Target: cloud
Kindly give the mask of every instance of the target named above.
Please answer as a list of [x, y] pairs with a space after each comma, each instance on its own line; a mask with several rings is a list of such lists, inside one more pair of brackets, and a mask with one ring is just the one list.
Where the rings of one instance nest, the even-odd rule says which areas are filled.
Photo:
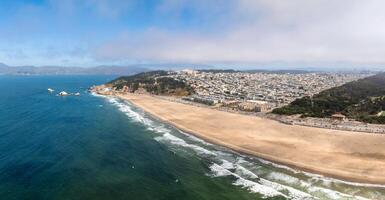
[[70, 16], [71, 15], [75, 15], [81, 12], [87, 11], [91, 11], [91, 13], [95, 13], [97, 16], [114, 19], [119, 17], [123, 15], [127, 12], [134, 8], [139, 1], [135, 0], [78, 0], [49, 0], [50, 5], [60, 13], [64, 15]]
[[137, 1], [133, 1], [125, 0], [124, 1], [118, 0], [86, 0], [86, 5], [92, 8], [99, 14], [105, 17], [114, 18], [116, 18], [122, 15], [126, 12], [135, 7], [137, 3]]
[[[315, 0], [311, 1], [303, 0], [282, 1], [278, 0], [235, 0], [233, 1], [218, 1], [214, 4], [207, 1], [197, 1], [190, 14], [198, 18], [203, 9], [202, 19], [211, 20], [215, 23], [221, 23], [217, 30], [207, 32], [197, 28], [195, 30], [187, 29], [170, 30], [166, 27], [153, 27], [140, 31], [123, 33], [115, 38], [101, 44], [93, 53], [95, 59], [102, 60], [140, 60], [176, 62], [223, 63], [229, 62], [234, 63], [302, 62], [313, 63], [325, 62], [330, 63], [336, 62], [359, 63], [385, 63], [385, 27], [382, 23], [385, 19], [385, 14], [382, 10], [385, 6], [385, 2], [380, 0], [370, 0], [366, 1], [354, 0]], [[184, 11], [191, 1], [179, 1], [167, 0], [159, 6], [159, 11], [179, 13]], [[214, 10], [216, 19], [206, 18], [212, 16], [209, 10]], [[221, 4], [231, 5], [230, 7]]]

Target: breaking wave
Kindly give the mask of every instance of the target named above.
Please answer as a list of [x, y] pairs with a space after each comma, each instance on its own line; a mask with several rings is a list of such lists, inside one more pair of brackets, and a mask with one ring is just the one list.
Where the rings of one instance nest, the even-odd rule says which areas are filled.
[[173, 135], [169, 133], [166, 133], [161, 136], [155, 138], [155, 140], [159, 141], [163, 141], [171, 143], [171, 144], [180, 146], [190, 148], [196, 152], [196, 153], [201, 154], [211, 155], [215, 156], [217, 155], [213, 152], [197, 145], [187, 143], [186, 141]]

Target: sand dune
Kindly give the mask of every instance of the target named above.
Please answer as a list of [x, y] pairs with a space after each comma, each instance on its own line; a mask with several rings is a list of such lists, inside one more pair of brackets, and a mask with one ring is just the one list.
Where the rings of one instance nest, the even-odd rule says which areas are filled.
[[177, 103], [149, 96], [132, 94], [119, 95], [119, 97], [128, 100], [145, 111], [183, 130], [213, 143], [225, 146], [240, 152], [249, 154], [279, 163], [302, 169], [309, 172], [314, 172], [341, 179], [358, 182], [385, 184], [385, 135], [334, 130], [282, 124], [272, 120], [220, 111], [216, 110]]

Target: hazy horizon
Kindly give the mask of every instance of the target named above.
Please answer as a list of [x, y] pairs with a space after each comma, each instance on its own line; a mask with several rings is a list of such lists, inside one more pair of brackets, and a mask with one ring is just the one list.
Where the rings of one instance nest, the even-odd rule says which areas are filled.
[[154, 64], [133, 64], [121, 65], [115, 64], [107, 65], [109, 64], [101, 65], [87, 65], [83, 66], [79, 65], [78, 66], [48, 65], [37, 66], [33, 65], [29, 65], [11, 66], [0, 62], [0, 67], [23, 68], [34, 68], [38, 69], [47, 68], [68, 69], [70, 71], [70, 69], [84, 69], [84, 70], [97, 68], [106, 70], [111, 69], [118, 69], [137, 70], [133, 72], [139, 72], [149, 70], [181, 70], [185, 69], [200, 70], [232, 70], [247, 71], [251, 70], [272, 71], [298, 71], [321, 72], [351, 72], [358, 71], [356, 72], [364, 71], [381, 72], [385, 70], [385, 68], [379, 67], [366, 68], [364, 67], [352, 67], [342, 68], [334, 66], [305, 66], [295, 65], [291, 66], [279, 65], [255, 65], [251, 66], [233, 65], [217, 65], [195, 64], [176, 64], [172, 63]]

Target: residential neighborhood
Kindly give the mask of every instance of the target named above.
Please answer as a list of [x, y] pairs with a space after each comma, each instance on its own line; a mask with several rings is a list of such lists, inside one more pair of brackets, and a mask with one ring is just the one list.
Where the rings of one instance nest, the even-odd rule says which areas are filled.
[[[195, 95], [187, 99], [212, 105], [220, 103], [226, 106], [232, 106], [236, 103], [236, 107], [241, 110], [264, 111], [268, 111], [274, 108], [288, 104], [298, 98], [306, 96], [311, 96], [320, 92], [326, 89], [342, 85], [345, 83], [363, 78], [370, 75], [369, 73], [325, 73], [321, 72], [307, 73], [268, 73], [260, 72], [256, 73], [244, 72], [209, 72], [190, 70], [180, 70], [182, 71], [171, 72], [168, 76], [185, 82], [195, 90]], [[258, 106], [260, 108], [255, 108], [253, 104]]]

